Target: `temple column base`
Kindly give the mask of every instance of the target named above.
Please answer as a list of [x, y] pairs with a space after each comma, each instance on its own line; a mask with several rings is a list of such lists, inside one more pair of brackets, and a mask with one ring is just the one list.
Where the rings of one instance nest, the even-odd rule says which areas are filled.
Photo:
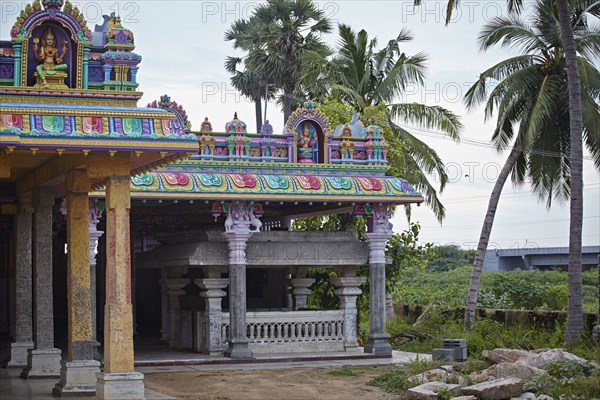
[[372, 334], [368, 335], [368, 339], [367, 343], [364, 348], [364, 352], [374, 354], [372, 355], [392, 356], [392, 348], [388, 341], [390, 335], [386, 333], [382, 334]]
[[21, 372], [21, 378], [25, 379], [40, 378], [60, 378], [61, 351], [60, 349], [52, 348], [50, 349], [33, 349], [28, 351], [27, 367]]
[[99, 349], [101, 345], [100, 342], [96, 341], [94, 341], [93, 346], [93, 359], [97, 361], [102, 362], [103, 360], [103, 356], [100, 352]]
[[142, 373], [134, 372], [128, 372], [126, 373], [97, 373], [96, 376], [97, 380], [96, 385], [96, 399], [106, 399], [115, 400], [119, 399], [128, 400], [145, 400], [144, 380], [143, 382], [144, 375]]
[[53, 394], [60, 397], [73, 396], [95, 396], [96, 392], [96, 374], [100, 372], [100, 362], [93, 360], [77, 360], [75, 361], [65, 361], [61, 362], [62, 366], [60, 380], [53, 389]]
[[10, 344], [10, 359], [7, 361], [6, 366], [7, 368], [16, 367], [22, 368], [28, 365], [27, 358], [28, 360], [28, 351], [34, 349], [34, 342], [15, 342]]
[[249, 342], [248, 340], [232, 339], [227, 342], [229, 343], [228, 347], [224, 352], [224, 356], [234, 359], [252, 359], [253, 357], [252, 351], [248, 348]]

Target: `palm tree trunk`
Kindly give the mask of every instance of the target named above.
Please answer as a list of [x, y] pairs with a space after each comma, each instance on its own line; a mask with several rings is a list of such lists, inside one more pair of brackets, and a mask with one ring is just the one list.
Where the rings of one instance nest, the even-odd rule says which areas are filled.
[[566, 59], [569, 94], [570, 138], [570, 221], [569, 244], [568, 293], [568, 308], [566, 328], [565, 343], [573, 343], [580, 340], [583, 329], [582, 284], [582, 232], [583, 210], [583, 161], [582, 138], [583, 124], [581, 94], [580, 77], [577, 59], [576, 47], [567, 0], [556, 0], [556, 5], [559, 17], [561, 34]]
[[498, 177], [491, 194], [486, 214], [481, 232], [473, 266], [467, 298], [464, 321], [464, 329], [469, 330], [476, 317], [476, 305], [484, 258], [487, 248], [499, 200], [501, 193], [511, 171], [522, 153], [522, 149], [515, 145], [510, 154]]
[[260, 97], [254, 100], [255, 104], [256, 124], [257, 128], [256, 133], [260, 133], [262, 125], [262, 98]]
[[284, 127], [286, 124], [288, 119], [292, 112], [292, 104], [293, 88], [287, 88], [287, 86], [284, 90], [283, 108], [284, 114]]

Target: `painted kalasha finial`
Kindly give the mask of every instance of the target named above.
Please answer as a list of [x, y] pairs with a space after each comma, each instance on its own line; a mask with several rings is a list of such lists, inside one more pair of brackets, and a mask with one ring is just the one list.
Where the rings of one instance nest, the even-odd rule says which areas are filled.
[[261, 127], [261, 131], [260, 133], [264, 136], [268, 136], [272, 135], [273, 131], [273, 128], [271, 124], [270, 124], [268, 120], [266, 120], [264, 124]]
[[43, 3], [44, 8], [48, 13], [51, 18], [55, 18], [57, 12], [60, 11], [63, 5], [63, 0], [44, 0]]
[[373, 206], [373, 233], [379, 233], [393, 235], [393, 224], [389, 221], [391, 218], [391, 206], [384, 204], [380, 203]]
[[160, 99], [159, 105], [161, 108], [170, 106], [171, 104], [171, 100], [170, 96], [166, 95], [161, 96]]
[[201, 127], [200, 131], [204, 133], [211, 133], [213, 130], [212, 125], [209, 121], [208, 117], [205, 117], [205, 118], [202, 124], [201, 123]]
[[309, 97], [305, 103], [305, 108], [308, 109], [313, 109], [314, 106], [312, 101]]

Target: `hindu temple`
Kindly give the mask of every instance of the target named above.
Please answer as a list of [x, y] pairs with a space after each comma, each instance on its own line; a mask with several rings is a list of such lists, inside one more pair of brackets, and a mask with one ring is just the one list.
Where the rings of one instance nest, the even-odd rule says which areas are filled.
[[[280, 134], [267, 122], [254, 134], [232, 109], [231, 121], [213, 124], [207, 117], [196, 132], [184, 108], [166, 95], [143, 107], [136, 75], [143, 58], [135, 52], [134, 35], [114, 15], [92, 31], [79, 10], [67, 0], [37, 0], [25, 7], [12, 28], [10, 40], [0, 41], [0, 335], [11, 339], [6, 361], [8, 368], [20, 368], [22, 378], [56, 377], [55, 396], [95, 396], [100, 399], [144, 399], [143, 374], [135, 371], [135, 348], [140, 337], [172, 349], [247, 360], [264, 353], [367, 352], [383, 358], [392, 355], [385, 326], [385, 245], [393, 233], [390, 221], [393, 206], [423, 202], [422, 196], [403, 178], [388, 176], [387, 143], [379, 126], [365, 124], [356, 115], [343, 126], [331, 126], [326, 115], [309, 100], [292, 114]], [[362, 240], [351, 232], [291, 231], [294, 219], [345, 213], [367, 219], [368, 231]], [[309, 309], [307, 302], [314, 280], [306, 275], [311, 268], [325, 268], [338, 272], [331, 280], [341, 304], [337, 310]], [[357, 299], [367, 278], [357, 276], [357, 267], [368, 265], [369, 274], [370, 330], [367, 343], [361, 348], [357, 339]]]

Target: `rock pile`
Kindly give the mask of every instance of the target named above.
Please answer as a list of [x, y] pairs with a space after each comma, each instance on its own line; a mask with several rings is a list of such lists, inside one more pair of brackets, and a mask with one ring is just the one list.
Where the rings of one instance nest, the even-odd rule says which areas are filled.
[[444, 366], [410, 377], [409, 381], [417, 386], [408, 390], [408, 398], [415, 400], [437, 400], [441, 398], [447, 398], [455, 400], [506, 400], [510, 399], [519, 400], [529, 399], [536, 400], [554, 400], [550, 397], [542, 395], [538, 397], [524, 389], [524, 380], [549, 375], [544, 367], [550, 363], [557, 361], [575, 362], [590, 365], [586, 360], [561, 349], [551, 349], [531, 351], [498, 348], [491, 351], [484, 351], [481, 356], [493, 365], [486, 369], [474, 372], [467, 376], [460, 375], [452, 366]]

